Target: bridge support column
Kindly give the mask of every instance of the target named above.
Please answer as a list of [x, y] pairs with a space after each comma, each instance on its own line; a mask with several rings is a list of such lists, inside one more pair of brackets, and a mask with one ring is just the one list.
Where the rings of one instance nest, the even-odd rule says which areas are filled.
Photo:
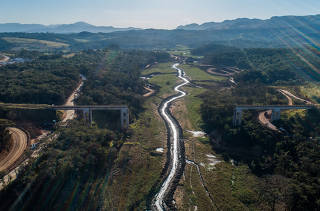
[[90, 109], [82, 109], [83, 115], [84, 120], [86, 121], [90, 121]]
[[241, 125], [242, 121], [242, 110], [240, 109], [235, 109], [234, 111], [233, 124], [235, 127]]
[[92, 109], [89, 109], [89, 122], [91, 126], [92, 124], [93, 119], [92, 114]]
[[279, 120], [281, 117], [281, 110], [279, 109], [273, 109], [272, 112], [271, 121]]
[[129, 126], [129, 113], [128, 108], [122, 108], [121, 111], [121, 115], [120, 113], [121, 117], [120, 115], [121, 127], [123, 129], [127, 129]]

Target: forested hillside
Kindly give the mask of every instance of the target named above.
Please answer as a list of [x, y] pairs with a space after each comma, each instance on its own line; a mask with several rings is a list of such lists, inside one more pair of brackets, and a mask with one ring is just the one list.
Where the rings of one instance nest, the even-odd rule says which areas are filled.
[[240, 49], [214, 44], [210, 44], [194, 49], [191, 53], [198, 55], [205, 55], [201, 62], [205, 64], [220, 66], [234, 66], [252, 71], [256, 74], [250, 73], [250, 76], [245, 73], [241, 74], [239, 80], [244, 79], [249, 83], [254, 82], [262, 82], [267, 84], [271, 84], [280, 81], [293, 81], [300, 77], [316, 80], [320, 80], [319, 70], [320, 66], [319, 54], [316, 49], [306, 45], [304, 48], [290, 49], [286, 48], [274, 49], [258, 48], [260, 49]]
[[[22, 64], [16, 64], [0, 67], [0, 80], [4, 82], [0, 84], [0, 102], [12, 103], [59, 104], [63, 104], [67, 98], [77, 86], [80, 80], [80, 72], [88, 77], [85, 85], [83, 94], [79, 100], [83, 104], [95, 104], [126, 103], [130, 101], [133, 104], [139, 104], [139, 100], [136, 101], [134, 96], [141, 94], [143, 90], [143, 84], [140, 78], [140, 71], [148, 64], [169, 59], [169, 55], [158, 52], [142, 52], [138, 51], [128, 52], [116, 50], [101, 50], [99, 51], [87, 51], [75, 54], [72, 58], [66, 58], [60, 54], [49, 55], [38, 54], [32, 54], [29, 51], [21, 51], [16, 55], [28, 57], [31, 54], [33, 60]], [[124, 95], [128, 96], [125, 99]]]
[[85, 123], [75, 122], [68, 128], [60, 129], [60, 134], [58, 139], [53, 142], [48, 146], [43, 154], [34, 164], [29, 166], [21, 173], [19, 181], [16, 180], [7, 190], [0, 192], [0, 210], [7, 210], [9, 207], [14, 210], [27, 210], [34, 209], [39, 210], [43, 209], [54, 210], [59, 210], [68, 208], [73, 209], [83, 209], [83, 208], [96, 210], [103, 205], [101, 198], [104, 197], [104, 187], [107, 183], [108, 179], [111, 175], [110, 171], [113, 163], [117, 156], [117, 151], [121, 145], [123, 140], [120, 135], [106, 129], [88, 128]]
[[[283, 132], [275, 132], [263, 126], [258, 120], [258, 111], [244, 112], [243, 122], [241, 126], [234, 128], [233, 121], [234, 105], [257, 105], [288, 104], [288, 99], [277, 91], [277, 86], [299, 87], [307, 83], [309, 76], [315, 80], [319, 79], [319, 75], [312, 67], [319, 67], [319, 56], [311, 48], [297, 49], [293, 52], [289, 49], [246, 49], [224, 48], [220, 46], [210, 45], [194, 50], [193, 52], [204, 55], [202, 62], [216, 66], [234, 66], [246, 69], [234, 76], [236, 83], [232, 88], [221, 90], [213, 89], [202, 94], [203, 103], [201, 107], [201, 112], [204, 123], [203, 127], [210, 136], [213, 149], [223, 155], [226, 160], [233, 159], [240, 163], [246, 163], [256, 175], [261, 178], [259, 186], [261, 190], [260, 197], [268, 204], [270, 209], [305, 210], [318, 210], [320, 206], [318, 198], [320, 187], [318, 179], [320, 172], [318, 168], [320, 155], [319, 134], [320, 112], [317, 108], [299, 112], [293, 111], [283, 112], [281, 120], [274, 123]], [[302, 58], [293, 53], [298, 52], [302, 55], [308, 56]]]
[[[112, 122], [111, 127], [100, 128], [95, 125], [88, 127], [88, 122], [74, 120], [64, 128], [54, 128], [57, 139], [53, 139], [45, 148], [42, 155], [20, 173], [19, 179], [14, 181], [6, 190], [0, 192], [0, 207], [1, 211], [10, 208], [14, 210], [45, 209], [52, 210], [67, 209], [99, 209], [105, 205], [104, 199], [108, 197], [105, 189], [113, 175], [114, 163], [118, 158], [121, 147], [127, 140], [132, 130], [120, 131], [116, 124], [119, 114], [115, 117], [107, 114], [107, 121]], [[90, 50], [77, 53], [71, 57], [60, 54], [46, 55], [41, 53], [30, 62], [18, 65], [10, 65], [3, 67], [2, 71], [15, 71], [22, 74], [26, 71], [32, 71], [29, 78], [21, 77], [22, 83], [17, 83], [14, 77], [6, 79], [13, 89], [19, 90], [16, 86], [20, 87], [24, 86], [25, 90], [20, 91], [17, 96], [24, 96], [24, 92], [29, 91], [33, 94], [29, 98], [12, 98], [15, 103], [20, 99], [24, 103], [37, 103], [39, 99], [44, 103], [57, 103], [55, 99], [39, 97], [38, 92], [46, 96], [51, 92], [55, 94], [62, 103], [65, 99], [62, 90], [72, 91], [73, 89], [68, 82], [62, 80], [74, 77], [75, 85], [80, 81], [79, 73], [87, 76], [81, 94], [77, 100], [77, 104], [88, 104], [92, 105], [111, 104], [115, 105], [120, 104], [128, 105], [133, 120], [142, 110], [144, 84], [140, 76], [145, 67], [156, 62], [166, 62], [170, 60], [169, 54], [161, 52], [133, 51], [125, 51], [117, 49], [105, 49], [103, 50]], [[44, 86], [49, 80], [51, 76], [55, 78], [46, 87], [58, 87], [50, 91]], [[44, 82], [40, 81], [38, 86], [27, 86], [23, 83], [37, 84], [42, 77]], [[25, 51], [18, 54], [27, 56], [29, 52]], [[0, 140], [6, 140], [1, 137], [6, 135], [0, 132]], [[9, 92], [5, 92], [2, 96], [11, 96]], [[100, 114], [93, 120], [98, 122]], [[33, 114], [38, 117], [42, 114]], [[1, 114], [8, 112], [3, 110]], [[28, 67], [32, 70], [24, 69]]]
[[179, 45], [184, 45], [192, 48], [207, 44], [211, 42], [216, 42], [221, 44], [244, 48], [255, 47], [300, 47], [304, 45], [311, 45], [316, 47], [320, 40], [319, 33], [315, 33], [319, 28], [319, 15], [314, 16], [298, 17], [275, 17], [265, 24], [256, 23], [256, 20], [248, 21], [247, 19], [241, 20], [233, 20], [217, 25], [225, 25], [221, 27], [206, 27], [213, 24], [205, 24], [204, 29], [199, 29], [188, 30], [188, 27], [174, 30], [150, 29], [143, 30], [121, 31], [110, 33], [92, 33], [84, 31], [79, 33], [69, 34], [39, 33], [0, 33], [0, 50], [8, 50], [18, 48], [23, 44], [24, 48], [35, 49], [43, 51], [72, 50], [71, 51], [90, 49], [101, 49], [116, 44], [122, 48], [131, 49], [172, 49]]

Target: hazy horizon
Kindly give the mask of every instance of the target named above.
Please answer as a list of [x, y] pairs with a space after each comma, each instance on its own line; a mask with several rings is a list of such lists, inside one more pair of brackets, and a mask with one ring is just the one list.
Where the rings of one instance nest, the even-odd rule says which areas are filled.
[[158, 1], [138, 0], [133, 1], [127, 0], [111, 0], [107, 2], [102, 0], [94, 0], [90, 1], [84, 0], [70, 0], [67, 2], [60, 0], [53, 1], [43, 0], [31, 0], [26, 2], [18, 0], [10, 0], [12, 1], [3, 2], [0, 11], [2, 15], [0, 18], [0, 23], [12, 23], [35, 24], [51, 25], [64, 24], [69, 24], [77, 22], [85, 22], [93, 25], [100, 26], [129, 27], [146, 28], [173, 29], [180, 25], [195, 23], [201, 24], [207, 22], [221, 22], [225, 20], [231, 20], [239, 18], [248, 18], [267, 19], [274, 16], [282, 16], [293, 15], [297, 16], [314, 15], [319, 14], [320, 8], [320, 2], [316, 0], [307, 0], [303, 2], [296, 0], [282, 0], [281, 2], [273, 0], [265, 2], [254, 0], [245, 0], [241, 1], [235, 0], [224, 1], [220, 0], [200, 0], [196, 2], [192, 0], [177, 0], [173, 1], [167, 0]]

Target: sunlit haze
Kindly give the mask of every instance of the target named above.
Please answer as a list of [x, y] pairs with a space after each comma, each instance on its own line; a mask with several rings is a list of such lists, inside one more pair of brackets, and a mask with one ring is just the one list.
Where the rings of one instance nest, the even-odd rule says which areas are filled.
[[86, 0], [57, 0], [53, 1], [45, 0], [31, 0], [25, 1], [19, 0], [1, 1], [0, 14], [0, 23], [11, 23], [15, 22], [24, 23], [57, 24], [71, 23], [81, 21], [96, 25], [123, 27], [158, 28], [165, 28], [170, 29], [175, 28], [179, 25], [194, 23], [201, 23], [213, 21], [219, 21], [244, 17], [265, 19], [273, 16], [294, 15], [308, 15], [320, 13], [320, 0], [267, 0], [185, 0]]

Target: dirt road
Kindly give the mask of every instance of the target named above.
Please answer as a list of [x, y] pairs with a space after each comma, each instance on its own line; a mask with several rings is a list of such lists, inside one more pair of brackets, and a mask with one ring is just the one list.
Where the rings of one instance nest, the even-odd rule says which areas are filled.
[[311, 104], [309, 105], [313, 104], [313, 103], [309, 101], [296, 96], [288, 91], [287, 90], [279, 89], [280, 92], [285, 95], [296, 99], [297, 100], [299, 100], [307, 104]]
[[[268, 110], [266, 111], [260, 112], [258, 118], [260, 123], [265, 126], [274, 131], [275, 131], [279, 132], [278, 128], [270, 122], [270, 120], [267, 116], [270, 116], [272, 115], [272, 110]], [[267, 115], [266, 117], [266, 113]]]
[[292, 106], [293, 105], [293, 101], [291, 97], [289, 96], [285, 90], [280, 90], [282, 89], [278, 90], [281, 94], [283, 94], [288, 100], [288, 105]]
[[[274, 131], [278, 131], [279, 132], [278, 128], [271, 123], [270, 120], [267, 116], [268, 116], [270, 117], [272, 115], [272, 111], [270, 110], [266, 111], [260, 112], [258, 118], [260, 123], [265, 126]], [[293, 105], [293, 101], [292, 98], [294, 98], [298, 100], [302, 101], [305, 103], [310, 105], [313, 104], [313, 103], [309, 101], [298, 97], [294, 95], [288, 91], [287, 90], [279, 89], [278, 91], [288, 99], [288, 105], [291, 106]], [[266, 117], [266, 113], [267, 115]]]
[[[80, 90], [84, 83], [83, 80], [86, 80], [82, 78], [82, 80], [78, 86], [74, 91], [69, 97], [64, 105], [67, 106], [74, 106], [74, 101], [77, 97]], [[64, 123], [75, 118], [76, 116], [74, 115], [76, 115], [74, 110], [66, 110], [68, 111], [64, 111], [63, 119], [62, 122]]]
[[9, 57], [4, 55], [0, 54], [1, 58], [0, 56], [0, 62], [7, 62], [11, 59]]
[[22, 155], [26, 149], [27, 147], [27, 135], [22, 130], [15, 128], [8, 128], [8, 129], [12, 136], [11, 143], [12, 146], [11, 147], [9, 152], [6, 157], [1, 160], [0, 161], [0, 171], [4, 171], [6, 170], [16, 162]]
[[145, 94], [144, 93], [143, 97], [148, 97], [154, 94], [155, 92], [156, 91], [148, 87], [143, 87], [149, 92]]

